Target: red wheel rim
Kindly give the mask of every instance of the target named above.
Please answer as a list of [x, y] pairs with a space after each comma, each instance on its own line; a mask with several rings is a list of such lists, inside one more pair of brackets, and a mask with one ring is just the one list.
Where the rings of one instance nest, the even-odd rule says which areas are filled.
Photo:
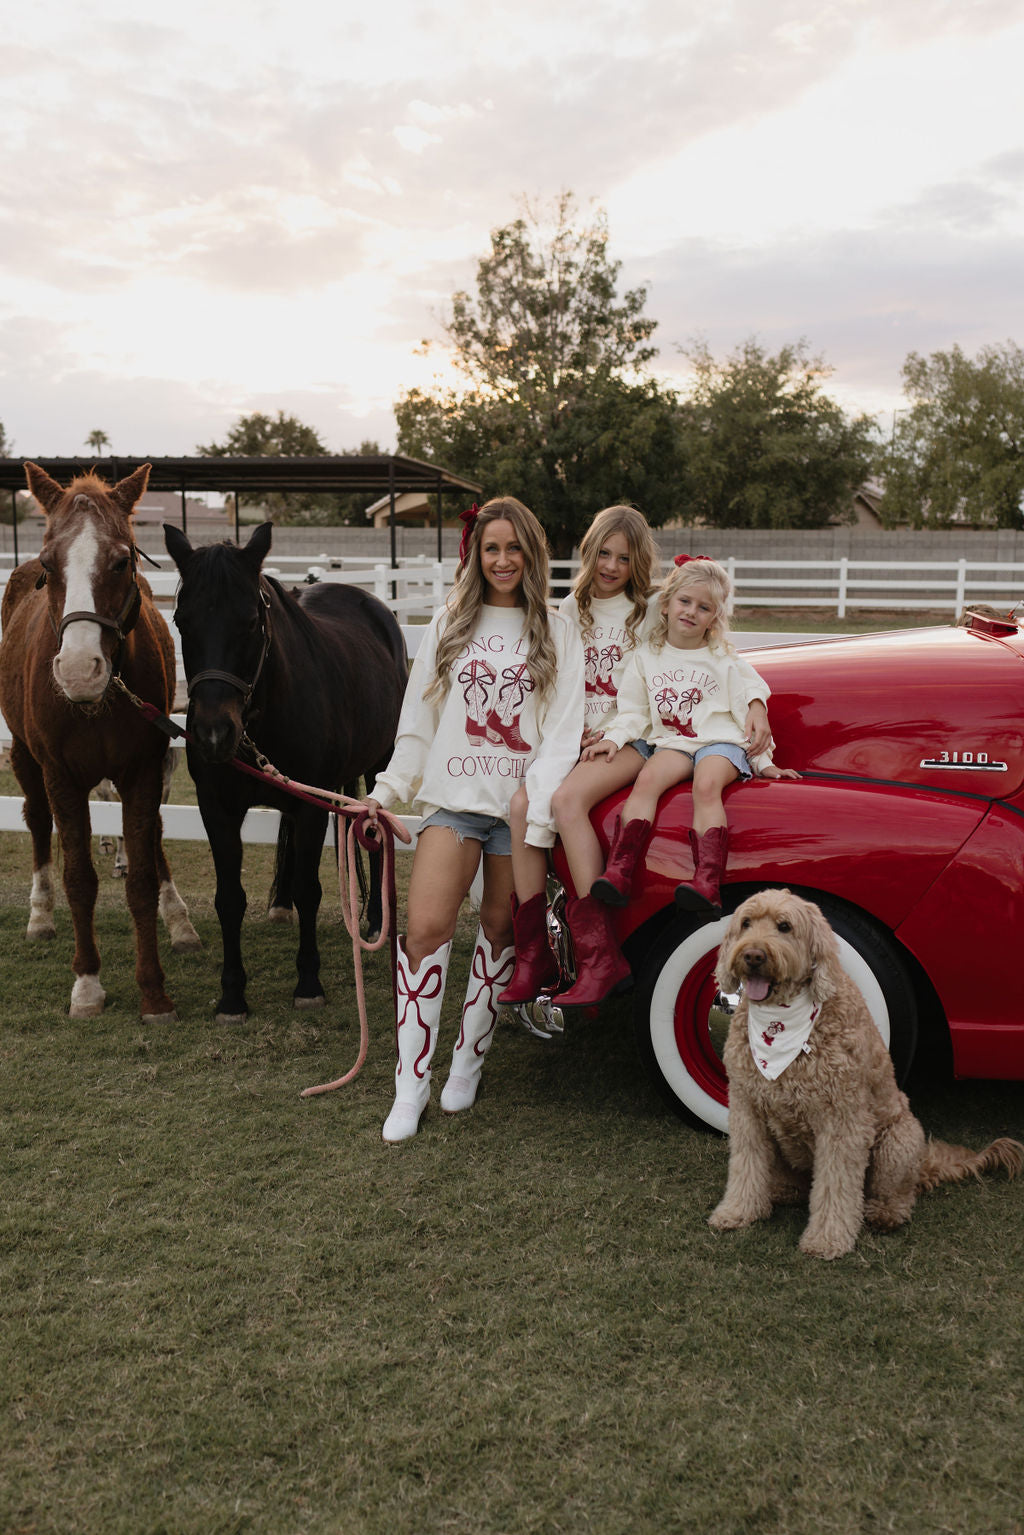
[[675, 1041], [680, 1056], [691, 1078], [705, 1093], [724, 1106], [728, 1103], [727, 1079], [724, 1065], [711, 1040], [708, 1023], [710, 1010], [719, 991], [713, 974], [718, 952], [713, 950], [691, 969], [680, 986], [676, 1000], [674, 1018]]

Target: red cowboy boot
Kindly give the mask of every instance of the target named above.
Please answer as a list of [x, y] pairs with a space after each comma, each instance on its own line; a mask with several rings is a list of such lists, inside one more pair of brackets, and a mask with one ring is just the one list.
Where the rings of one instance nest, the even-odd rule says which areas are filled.
[[520, 904], [513, 894], [512, 901], [513, 923], [515, 939], [515, 970], [509, 985], [498, 997], [499, 1004], [508, 1005], [533, 1001], [543, 993], [550, 993], [560, 982], [560, 968], [548, 940], [546, 899], [542, 892]]
[[483, 932], [482, 926], [478, 928], [459, 1036], [452, 1057], [450, 1073], [441, 1095], [440, 1104], [442, 1111], [449, 1114], [460, 1112], [474, 1103], [485, 1056], [491, 1045], [498, 1016], [496, 995], [499, 988], [510, 975], [514, 961], [513, 947], [505, 948], [496, 959], [491, 957], [491, 947]]
[[567, 902], [566, 919], [573, 945], [577, 978], [574, 986], [552, 998], [554, 1005], [585, 1006], [600, 1003], [623, 981], [631, 975], [630, 967], [621, 952], [614, 934], [611, 911], [591, 896]]
[[518, 753], [530, 753], [533, 749], [520, 733], [518, 723], [526, 697], [535, 688], [533, 679], [524, 664], [514, 668], [505, 668], [502, 673], [503, 683], [499, 689], [495, 706], [487, 716], [486, 727], [488, 740], [495, 744], [502, 743], [511, 751]]
[[473, 659], [458, 673], [457, 680], [462, 687], [466, 711], [466, 735], [470, 743], [482, 744], [488, 740], [486, 724], [491, 686], [497, 677], [494, 668], [485, 660]]
[[728, 827], [717, 826], [700, 835], [690, 828], [688, 835], [695, 867], [694, 877], [690, 883], [677, 886], [674, 897], [677, 907], [681, 910], [710, 917], [721, 917], [720, 881], [725, 871], [729, 837]]
[[635, 818], [624, 824], [619, 818], [604, 872], [591, 886], [590, 894], [610, 905], [621, 907], [627, 905], [631, 897], [633, 881], [637, 865], [645, 853], [652, 829], [652, 822]]

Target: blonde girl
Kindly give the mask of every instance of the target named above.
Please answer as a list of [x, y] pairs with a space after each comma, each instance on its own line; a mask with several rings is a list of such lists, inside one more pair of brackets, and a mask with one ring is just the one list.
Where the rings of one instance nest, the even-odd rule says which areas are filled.
[[411, 800], [422, 816], [408, 892], [406, 934], [398, 940], [396, 1098], [382, 1130], [389, 1144], [414, 1137], [430, 1097], [431, 1063], [437, 1040], [450, 952], [458, 911], [483, 860], [483, 890], [478, 931], [460, 1029], [441, 1103], [443, 1111], [455, 1113], [473, 1104], [497, 1015], [496, 995], [510, 978], [514, 960], [510, 911], [512, 883], [508, 818], [512, 790], [524, 781], [529, 787], [528, 840], [543, 847], [555, 841], [550, 795], [576, 759], [583, 706], [583, 657], [576, 630], [546, 607], [550, 563], [544, 533], [533, 514], [513, 497], [498, 497], [466, 514], [460, 566], [449, 599], [428, 627], [411, 669], [392, 759], [366, 803], [373, 819], [376, 809]]
[[[636, 508], [615, 504], [596, 514], [580, 545], [581, 566], [573, 588], [558, 610], [580, 630], [586, 665], [586, 714], [581, 746], [600, 740], [605, 721], [613, 715], [622, 663], [647, 632], [658, 615], [652, 597], [658, 575], [658, 549], [645, 518]], [[516, 899], [514, 919], [516, 966], [512, 981], [500, 998], [503, 1003], [524, 1003], [557, 984], [560, 974], [547, 940], [545, 887], [547, 871], [546, 854], [525, 841], [528, 807], [525, 794], [521, 791], [512, 799], [512, 857]], [[552, 805], [576, 889], [586, 893], [603, 868], [602, 849], [589, 819], [593, 805], [637, 776], [644, 748], [642, 741], [622, 752], [617, 760], [580, 761], [554, 793]], [[579, 979], [566, 1000], [598, 1001], [630, 972], [624, 960], [608, 964], [611, 915], [594, 901], [572, 904], [568, 915]]]
[[729, 577], [715, 561], [681, 555], [664, 583], [658, 601], [659, 619], [648, 641], [635, 649], [621, 677], [616, 716], [607, 725], [602, 739], [584, 750], [584, 758], [616, 761], [627, 742], [642, 734], [654, 751], [633, 773], [633, 789], [623, 805], [605, 870], [591, 887], [591, 895], [611, 905], [625, 905], [630, 897], [634, 874], [646, 848], [660, 797], [678, 783], [693, 779], [693, 826], [689, 835], [696, 870], [692, 882], [675, 890], [679, 907], [709, 916], [721, 914], [719, 883], [726, 864], [728, 829], [722, 793], [733, 783], [752, 776], [798, 778], [797, 772], [774, 766], [766, 703], [770, 692], [762, 678], [733, 648], [728, 631]]

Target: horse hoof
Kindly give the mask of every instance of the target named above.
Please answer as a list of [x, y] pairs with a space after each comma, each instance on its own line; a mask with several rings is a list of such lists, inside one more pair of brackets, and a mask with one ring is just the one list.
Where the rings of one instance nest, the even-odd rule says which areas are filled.
[[72, 990], [69, 1015], [73, 1019], [91, 1018], [101, 1015], [104, 1009], [106, 994], [95, 975], [78, 976]]
[[246, 1012], [234, 1013], [217, 1012], [215, 1019], [217, 1024], [226, 1025], [242, 1025], [246, 1023], [248, 1016]]
[[294, 1008], [301, 1009], [307, 1010], [319, 1008], [325, 1005], [326, 999], [324, 995], [312, 996], [313, 997], [297, 996], [294, 999]]
[[268, 908], [268, 921], [278, 924], [291, 924], [294, 919], [294, 912], [292, 908], [276, 906]]
[[184, 936], [172, 941], [171, 946], [173, 952], [181, 954], [194, 954], [202, 951], [202, 942], [198, 934], [193, 932], [190, 936]]
[[26, 938], [30, 941], [47, 941], [56, 938], [56, 928], [52, 921], [47, 922], [30, 923], [26, 930]]
[[175, 1024], [180, 1021], [176, 1010], [172, 1008], [170, 1011], [158, 1013], [142, 1013], [141, 1020], [143, 1024]]

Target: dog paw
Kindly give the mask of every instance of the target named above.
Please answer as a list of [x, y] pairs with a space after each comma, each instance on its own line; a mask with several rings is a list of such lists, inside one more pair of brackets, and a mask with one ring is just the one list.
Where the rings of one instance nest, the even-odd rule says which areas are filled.
[[817, 1236], [809, 1237], [805, 1234], [799, 1244], [800, 1251], [808, 1256], [829, 1261], [842, 1257], [853, 1251], [855, 1240], [840, 1238], [829, 1238]]
[[865, 1223], [874, 1230], [882, 1232], [895, 1231], [906, 1223], [910, 1217], [912, 1205], [904, 1209], [867, 1200], [865, 1204], [864, 1215]]
[[755, 1222], [760, 1216], [735, 1211], [725, 1210], [720, 1206], [711, 1215], [708, 1219], [709, 1224], [714, 1230], [725, 1231], [738, 1230], [747, 1227]]

